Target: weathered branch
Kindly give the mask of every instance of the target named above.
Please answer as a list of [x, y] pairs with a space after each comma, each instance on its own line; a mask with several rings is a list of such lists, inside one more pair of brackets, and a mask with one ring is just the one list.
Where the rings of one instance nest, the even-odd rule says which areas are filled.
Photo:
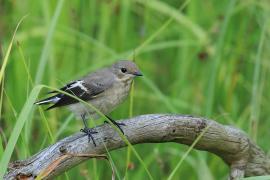
[[[201, 118], [183, 115], [157, 114], [146, 115], [138, 116], [130, 119], [124, 120], [125, 125], [123, 128], [127, 137], [131, 144], [150, 143], [155, 143], [174, 142], [189, 145], [191, 145], [194, 141], [205, 128], [210, 126], [199, 141], [195, 146], [196, 149], [208, 151], [215, 154], [224, 160], [224, 161], [230, 168], [230, 179], [234, 179], [245, 176], [265, 175], [270, 174], [270, 159], [260, 148], [251, 141], [243, 131], [230, 126], [222, 125], [214, 121]], [[29, 158], [25, 160], [10, 163], [9, 170], [5, 175], [5, 179], [13, 179], [23, 177], [27, 177], [32, 178], [47, 171], [43, 178], [52, 178], [69, 169], [90, 158], [89, 156], [76, 156], [76, 154], [93, 154], [100, 155], [106, 152], [104, 143], [109, 151], [121, 148], [127, 145], [121, 139], [118, 133], [108, 124], [104, 124], [94, 129], [100, 133], [93, 135], [98, 146], [94, 147], [93, 143], [88, 143], [88, 138], [82, 133], [77, 133], [61, 140]]]

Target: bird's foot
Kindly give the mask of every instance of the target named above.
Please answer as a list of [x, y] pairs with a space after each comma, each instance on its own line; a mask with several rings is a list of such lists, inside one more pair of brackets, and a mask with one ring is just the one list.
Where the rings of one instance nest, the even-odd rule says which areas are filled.
[[88, 141], [89, 143], [92, 139], [94, 146], [96, 146], [95, 140], [94, 139], [92, 135], [92, 134], [96, 134], [97, 132], [92, 130], [92, 129], [86, 127], [80, 130], [80, 131], [85, 133], [88, 137]]
[[[121, 127], [121, 126], [125, 126], [127, 125], [123, 123], [119, 123], [111, 119], [110, 119], [113, 124], [118, 127], [120, 131], [124, 134], [124, 132]], [[109, 123], [106, 119], [104, 122], [105, 123]]]

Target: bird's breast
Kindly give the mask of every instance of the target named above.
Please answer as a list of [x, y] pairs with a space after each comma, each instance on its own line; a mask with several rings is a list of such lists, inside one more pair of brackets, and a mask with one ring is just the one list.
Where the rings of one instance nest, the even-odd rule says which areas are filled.
[[128, 81], [118, 81], [110, 88], [105, 91], [102, 95], [94, 100], [89, 101], [102, 112], [102, 113], [107, 114], [111, 112], [113, 110], [126, 99], [129, 93], [131, 85], [132, 80]]

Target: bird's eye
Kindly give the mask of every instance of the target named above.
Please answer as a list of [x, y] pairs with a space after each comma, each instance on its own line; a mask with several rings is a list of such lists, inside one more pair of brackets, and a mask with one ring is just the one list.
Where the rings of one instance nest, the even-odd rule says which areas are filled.
[[121, 68], [121, 72], [124, 73], [128, 72], [127, 71], [127, 69], [125, 68]]

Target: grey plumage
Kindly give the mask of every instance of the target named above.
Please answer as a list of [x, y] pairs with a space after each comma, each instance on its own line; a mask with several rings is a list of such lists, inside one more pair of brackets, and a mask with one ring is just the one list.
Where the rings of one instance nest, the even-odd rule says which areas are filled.
[[[60, 89], [83, 100], [88, 102], [97, 108], [101, 112], [106, 115], [112, 111], [121, 103], [125, 100], [129, 93], [132, 81], [135, 76], [142, 76], [136, 64], [131, 61], [126, 60], [122, 60], [117, 62], [111, 66], [101, 69], [89, 74], [81, 79], [74, 81], [68, 84], [64, 87]], [[40, 105], [47, 104], [54, 104], [47, 109], [50, 109], [63, 106], [67, 106], [78, 118], [82, 117], [95, 119], [99, 117], [97, 113], [92, 109], [85, 105], [79, 102], [75, 99], [67, 95], [54, 91], [50, 93], [57, 93], [53, 96], [38, 102], [36, 104]]]
[[[128, 79], [126, 83], [118, 79], [112, 72], [107, 70], [108, 69], [104, 69], [99, 71], [84, 78], [83, 81], [86, 85], [85, 85], [93, 95], [91, 97], [88, 101], [91, 104], [104, 114], [106, 115], [112, 111], [127, 97], [130, 87], [132, 79]], [[83, 114], [85, 114], [87, 118], [97, 119], [99, 117], [97, 113], [92, 109], [81, 103], [77, 103], [69, 105], [69, 109], [76, 114], [77, 117], [79, 117]]]

